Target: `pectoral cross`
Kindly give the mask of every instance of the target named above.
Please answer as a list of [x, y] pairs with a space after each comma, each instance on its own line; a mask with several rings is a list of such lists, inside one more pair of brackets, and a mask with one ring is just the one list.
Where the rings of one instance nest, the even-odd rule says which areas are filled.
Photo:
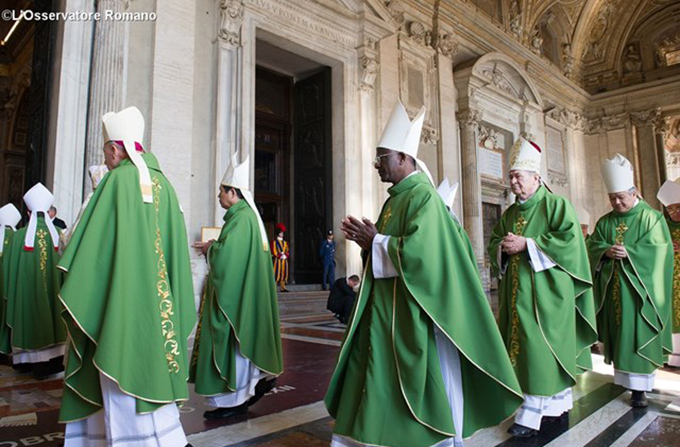
[[524, 233], [523, 232], [525, 225], [529, 222], [521, 215], [520, 215], [515, 225], [515, 233], [520, 236]]
[[615, 239], [616, 244], [620, 245], [624, 245], [624, 235], [629, 228], [626, 224], [622, 222], [616, 228], [617, 235]]

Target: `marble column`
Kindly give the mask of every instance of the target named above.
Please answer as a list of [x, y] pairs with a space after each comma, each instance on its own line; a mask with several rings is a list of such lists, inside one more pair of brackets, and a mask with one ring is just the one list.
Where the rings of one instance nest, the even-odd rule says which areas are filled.
[[[103, 163], [103, 154], [102, 150], [103, 142], [101, 118], [104, 114], [110, 111], [119, 111], [123, 105], [125, 78], [125, 61], [127, 22], [115, 20], [99, 20], [95, 24], [90, 81], [90, 86], [85, 155], [85, 169], [92, 165]], [[98, 0], [97, 5], [97, 10], [103, 17], [105, 11], [109, 10], [115, 13], [123, 12], [127, 7], [127, 2], [116, 0]], [[91, 191], [91, 184], [86, 175], [84, 183], [85, 195]]]
[[489, 287], [489, 279], [488, 270], [484, 265], [484, 253], [485, 249], [483, 235], [482, 202], [481, 180], [478, 172], [477, 155], [477, 142], [476, 129], [482, 118], [482, 112], [474, 109], [469, 108], [456, 114], [461, 128], [461, 153], [462, 175], [463, 219], [465, 229], [469, 236], [477, 261], [478, 266], [482, 275], [482, 280], [485, 288]]
[[[241, 98], [243, 55], [242, 51], [241, 32], [244, 14], [244, 3], [240, 0], [221, 0], [220, 4], [221, 22], [218, 34], [218, 49], [216, 119], [214, 178], [214, 185], [218, 185], [228, 166], [232, 155], [241, 150], [241, 136], [243, 116], [240, 106]], [[216, 226], [222, 226], [222, 216], [224, 212], [216, 200], [214, 211], [213, 220]], [[243, 162], [250, 153], [242, 153], [238, 155], [239, 162]], [[250, 165], [254, 165], [254, 159]]]

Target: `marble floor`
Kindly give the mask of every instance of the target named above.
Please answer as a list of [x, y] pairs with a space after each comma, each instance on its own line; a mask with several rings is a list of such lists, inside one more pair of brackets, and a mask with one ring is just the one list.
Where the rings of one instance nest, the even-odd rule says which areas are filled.
[[[190, 442], [196, 447], [320, 447], [329, 445], [333, 423], [321, 402], [337, 356], [344, 329], [325, 308], [325, 296], [317, 291], [281, 295], [280, 302], [285, 371], [274, 389], [245, 415], [225, 422], [208, 422], [201, 417], [206, 408], [204, 399], [192, 393], [190, 401], [181, 408], [181, 418]], [[465, 441], [465, 447], [665, 447], [680, 446], [680, 370], [666, 369], [659, 371], [655, 391], [649, 395], [650, 406], [646, 409], [633, 409], [628, 405], [629, 393], [613, 384], [613, 371], [598, 356], [594, 356], [595, 370], [582, 375], [574, 391], [574, 408], [567, 417], [555, 422], [544, 424], [539, 435], [528, 440], [513, 439], [505, 431], [512, 421], [505, 421], [502, 425], [481, 431]], [[0, 365], [0, 447], [38, 446], [55, 447], [63, 442], [63, 426], [57, 423], [62, 383], [60, 375], [39, 382], [4, 365]]]

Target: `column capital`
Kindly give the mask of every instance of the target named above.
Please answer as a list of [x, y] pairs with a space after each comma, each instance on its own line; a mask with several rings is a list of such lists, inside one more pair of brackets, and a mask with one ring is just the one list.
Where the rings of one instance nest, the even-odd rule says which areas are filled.
[[456, 114], [457, 118], [459, 122], [468, 126], [476, 127], [483, 119], [483, 112], [477, 109], [468, 107], [468, 108], [461, 111]]

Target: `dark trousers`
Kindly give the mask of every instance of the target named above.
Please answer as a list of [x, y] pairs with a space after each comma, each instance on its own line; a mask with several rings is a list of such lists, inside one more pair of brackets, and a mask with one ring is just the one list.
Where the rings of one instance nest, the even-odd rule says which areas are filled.
[[[329, 289], [335, 281], [334, 264], [332, 263], [324, 263], [324, 268], [322, 282], [322, 289], [325, 290]], [[325, 281], [328, 279], [328, 282]], [[325, 285], [328, 284], [328, 287]]]

